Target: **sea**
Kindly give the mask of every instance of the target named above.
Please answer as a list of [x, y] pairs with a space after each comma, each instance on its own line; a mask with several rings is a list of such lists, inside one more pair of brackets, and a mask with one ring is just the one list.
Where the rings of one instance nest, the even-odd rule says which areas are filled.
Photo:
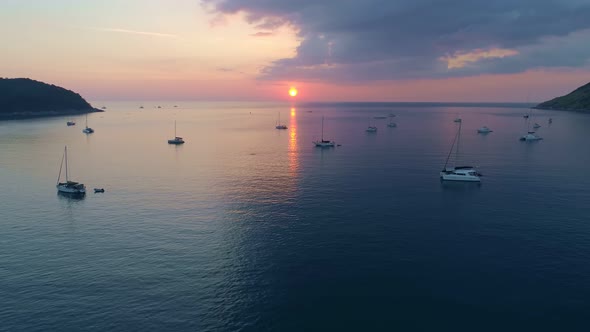
[[[96, 132], [84, 135], [85, 116], [0, 121], [0, 331], [588, 331], [590, 317], [590, 114], [536, 110], [517, 104], [338, 103], [172, 102], [106, 102], [93, 103], [107, 111], [88, 115], [87, 122]], [[438, 176], [449, 156], [449, 165], [474, 165], [483, 175], [481, 183], [443, 183]], [[56, 187], [65, 145], [68, 149], [68, 179], [86, 184], [88, 192], [83, 199], [58, 195]], [[543, 140], [535, 142], [518, 141], [536, 122], [542, 126], [535, 131]], [[316, 148], [312, 142], [322, 138], [328, 139], [339, 144], [333, 148]], [[460, 127], [455, 118], [462, 118], [458, 152], [450, 149]], [[187, 141], [179, 146], [166, 144], [175, 134]], [[484, 124], [494, 131], [486, 135], [476, 133]], [[376, 133], [365, 132], [368, 125], [379, 127]], [[288, 129], [274, 129], [279, 119]], [[92, 188], [105, 188], [105, 193], [94, 193]], [[398, 127], [386, 126], [392, 120]]]

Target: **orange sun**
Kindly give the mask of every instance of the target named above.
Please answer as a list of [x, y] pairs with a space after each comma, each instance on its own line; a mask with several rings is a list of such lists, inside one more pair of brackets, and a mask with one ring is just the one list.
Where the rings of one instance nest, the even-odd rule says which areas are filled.
[[289, 94], [292, 98], [293, 97], [297, 96], [298, 92], [298, 91], [295, 87], [291, 87], [289, 90]]

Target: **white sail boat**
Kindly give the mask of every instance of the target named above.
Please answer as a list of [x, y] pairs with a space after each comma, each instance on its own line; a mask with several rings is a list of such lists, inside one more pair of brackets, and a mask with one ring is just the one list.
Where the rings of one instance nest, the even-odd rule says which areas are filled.
[[452, 145], [448, 156], [443, 169], [440, 173], [441, 180], [446, 181], [481, 182], [481, 175], [474, 167], [470, 166], [460, 166], [448, 167], [449, 160], [454, 149], [456, 146], [456, 151], [455, 164], [457, 164], [459, 155], [459, 145], [461, 133], [461, 127], [462, 123], [459, 121], [459, 128]]
[[393, 123], [393, 119], [395, 116], [395, 114], [390, 114], [389, 116], [390, 120], [388, 124], [387, 125], [388, 127], [393, 128], [397, 127], [397, 125], [394, 121]]
[[333, 147], [337, 144], [333, 141], [329, 140], [324, 140], [324, 118], [322, 115], [322, 123], [321, 140], [313, 142], [316, 147]]
[[[59, 193], [69, 194], [74, 195], [83, 195], [86, 193], [86, 189], [85, 185], [80, 183], [69, 180], [68, 171], [68, 164], [67, 149], [67, 145], [64, 149], [64, 154], [61, 162], [60, 169], [57, 182], [56, 187]], [[64, 164], [65, 160], [65, 176], [66, 182], [60, 182], [61, 178], [62, 171]]]
[[280, 112], [278, 112], [278, 119], [277, 124], [275, 128], [280, 130], [287, 129], [287, 126], [283, 124], [281, 124], [280, 119]]
[[94, 133], [94, 130], [92, 128], [88, 127], [88, 114], [86, 114], [85, 125], [85, 129], [81, 130], [83, 131], [83, 133], [87, 134]]
[[174, 133], [175, 137], [173, 139], [169, 139], [168, 142], [168, 144], [172, 144], [177, 145], [183, 144], [185, 143], [182, 137], [178, 137], [176, 133], [176, 120], [174, 123]]

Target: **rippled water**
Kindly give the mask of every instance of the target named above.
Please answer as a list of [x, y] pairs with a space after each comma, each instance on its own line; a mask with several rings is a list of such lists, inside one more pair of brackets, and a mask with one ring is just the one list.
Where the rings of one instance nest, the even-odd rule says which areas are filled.
[[[140, 110], [137, 103], [110, 103], [106, 113], [89, 115], [89, 123], [97, 132], [88, 136], [81, 133], [85, 118], [78, 118], [76, 127], [66, 127], [64, 118], [0, 122], [0, 330], [18, 331], [81, 330], [223, 331], [430, 330], [585, 330], [590, 290], [590, 179], [589, 114], [535, 111], [532, 121], [541, 123], [542, 142], [526, 143], [517, 140], [527, 129], [522, 108], [462, 107], [388, 104], [289, 105], [241, 103], [181, 103], [157, 109], [151, 104]], [[437, 179], [455, 135], [457, 115], [463, 118], [460, 163], [475, 164], [484, 175], [483, 184], [443, 184]], [[57, 196], [55, 186], [62, 150], [68, 144], [71, 177], [91, 188], [104, 187], [107, 192], [76, 200]], [[343, 145], [333, 149], [316, 149], [311, 142], [320, 136], [322, 115], [325, 119], [325, 137]], [[165, 142], [173, 136], [174, 119], [186, 145], [173, 147]], [[398, 128], [386, 128], [387, 120], [372, 118], [395, 112]], [[289, 130], [274, 130], [278, 111]], [[486, 124], [495, 132], [478, 136], [476, 129]], [[374, 135], [364, 131], [369, 122], [379, 127]]]

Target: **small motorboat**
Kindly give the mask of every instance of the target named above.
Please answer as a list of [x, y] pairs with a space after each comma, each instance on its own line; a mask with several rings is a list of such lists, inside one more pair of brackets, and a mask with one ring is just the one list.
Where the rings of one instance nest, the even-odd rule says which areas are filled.
[[375, 126], [368, 126], [366, 130], [366, 132], [370, 132], [372, 133], [377, 132], [377, 127]]
[[551, 124], [553, 122], [552, 118], [549, 118], [548, 123]]
[[526, 114], [522, 116], [524, 117], [523, 118], [527, 119], [530, 117], [528, 116], [530, 115]]
[[488, 133], [492, 132], [492, 130], [486, 126], [484, 126], [478, 129], [477, 130], [478, 133]]
[[67, 126], [73, 126], [77, 124], [73, 121], [67, 121]]
[[533, 128], [537, 129], [541, 127], [542, 126], [537, 123], [536, 122], [533, 126]]
[[104, 193], [105, 191], [105, 189], [103, 188], [94, 188], [94, 193]]
[[388, 127], [393, 128], [397, 127], [397, 124], [395, 122], [391, 122], [387, 124]]
[[457, 118], [453, 121], [456, 123], [461, 123], [462, 121], [462, 119], [461, 118]]

